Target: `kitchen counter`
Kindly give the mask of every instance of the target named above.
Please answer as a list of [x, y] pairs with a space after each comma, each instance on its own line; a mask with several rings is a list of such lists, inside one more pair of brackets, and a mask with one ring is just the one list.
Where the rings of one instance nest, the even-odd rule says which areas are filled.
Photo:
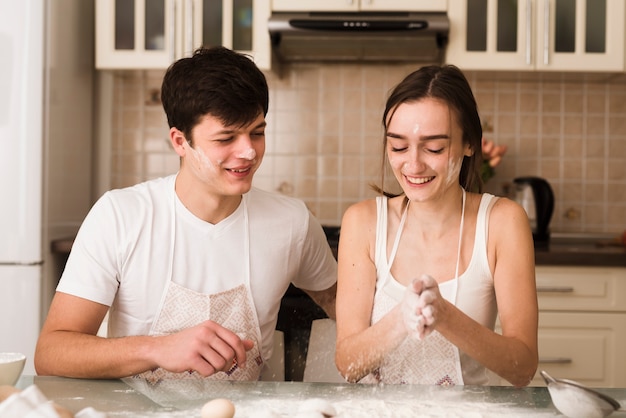
[[[474, 416], [483, 418], [494, 417], [548, 417], [559, 416], [545, 387], [529, 387], [520, 389], [502, 386], [483, 387], [471, 386], [442, 387], [438, 386], [337, 384], [290, 382], [204, 382], [192, 380], [165, 381], [155, 386], [139, 379], [107, 380], [85, 380], [51, 377], [23, 376], [18, 383], [18, 388], [23, 389], [34, 383], [46, 397], [74, 413], [88, 406], [107, 413], [109, 417], [199, 417], [202, 405], [211, 399], [220, 398], [230, 399], [236, 407], [236, 418], [268, 416], [280, 417], [294, 416], [303, 400], [310, 398], [320, 398], [332, 403], [340, 417], [407, 417]], [[626, 405], [626, 389], [600, 389], [605, 393]], [[271, 410], [279, 415], [267, 415]], [[615, 417], [626, 415], [615, 413]]]
[[626, 267], [626, 247], [617, 241], [615, 235], [601, 234], [578, 234], [556, 233], [552, 236], [547, 246], [537, 246], [535, 250], [535, 261], [536, 265], [557, 265], [599, 267]]

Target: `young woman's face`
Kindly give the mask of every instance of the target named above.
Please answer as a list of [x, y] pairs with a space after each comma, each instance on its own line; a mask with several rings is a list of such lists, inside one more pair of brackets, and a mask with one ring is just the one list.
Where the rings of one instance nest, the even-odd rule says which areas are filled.
[[448, 105], [439, 100], [427, 98], [415, 102], [403, 103], [398, 106], [388, 122], [386, 136], [386, 150], [389, 162], [395, 176], [408, 198], [414, 201], [423, 201], [440, 196], [453, 187], [458, 187], [460, 173], [463, 157], [471, 155], [470, 146], [462, 144], [462, 130]]
[[198, 124], [192, 129], [193, 147], [187, 143], [182, 144], [185, 150], [184, 162], [181, 169], [191, 170], [194, 176], [217, 194], [226, 195], [238, 195], [248, 192], [251, 188], [253, 176], [260, 165], [265, 151], [265, 130], [266, 124], [264, 116], [260, 114], [253, 122], [242, 127], [234, 127], [224, 126], [220, 120], [210, 115], [204, 116]]

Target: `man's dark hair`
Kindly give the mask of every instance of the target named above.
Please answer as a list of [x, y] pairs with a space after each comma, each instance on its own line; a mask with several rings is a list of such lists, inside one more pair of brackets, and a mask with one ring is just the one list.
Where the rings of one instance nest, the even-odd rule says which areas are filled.
[[178, 60], [169, 67], [164, 77], [161, 90], [161, 99], [170, 127], [175, 127], [183, 133], [188, 141], [192, 141], [191, 132], [202, 117], [208, 114], [219, 119], [226, 126], [243, 126], [255, 120], [262, 112], [265, 117], [268, 110], [268, 88], [265, 76], [248, 56], [223, 47], [201, 48], [195, 50], [192, 56]]

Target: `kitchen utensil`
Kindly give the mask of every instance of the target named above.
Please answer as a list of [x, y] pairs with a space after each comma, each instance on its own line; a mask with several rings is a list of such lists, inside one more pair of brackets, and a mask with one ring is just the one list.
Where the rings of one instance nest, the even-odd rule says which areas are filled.
[[564, 379], [555, 379], [546, 372], [542, 370], [540, 373], [546, 383], [554, 405], [559, 411], [568, 417], [573, 418], [602, 418], [607, 416], [616, 411], [626, 411], [626, 409], [622, 409], [620, 403], [611, 397], [587, 387], [575, 381]]
[[0, 354], [0, 385], [15, 385], [19, 378], [23, 370], [26, 361], [26, 357], [23, 353], [4, 352]]
[[534, 241], [536, 246], [547, 245], [549, 238], [549, 225], [554, 209], [554, 195], [551, 186], [545, 179], [531, 176], [519, 177], [513, 180], [516, 186], [514, 200], [518, 202], [525, 210], [528, 216], [532, 231]]

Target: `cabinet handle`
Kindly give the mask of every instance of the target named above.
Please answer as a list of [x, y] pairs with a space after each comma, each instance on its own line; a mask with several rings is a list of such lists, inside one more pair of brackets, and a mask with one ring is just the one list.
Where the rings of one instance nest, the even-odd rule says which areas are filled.
[[547, 357], [545, 358], [539, 358], [539, 363], [561, 364], [568, 364], [572, 363], [572, 359], [571, 358], [551, 357]]
[[194, 21], [193, 17], [194, 13], [193, 5], [193, 0], [186, 0], [185, 11], [185, 47], [186, 51], [183, 51], [183, 56], [188, 56], [192, 55], [193, 51], [194, 42], [193, 38], [194, 32]]
[[174, 0], [170, 2], [170, 18], [168, 23], [169, 29], [169, 34], [170, 56], [170, 62], [174, 62], [176, 59], [176, 46], [175, 42], [176, 20], [176, 8], [177, 10], [176, 3], [178, 1]]
[[545, 13], [544, 22], [544, 66], [549, 64], [550, 34], [550, 0], [545, 0], [545, 5], [544, 9]]
[[540, 293], [572, 293], [574, 292], [574, 288], [570, 286], [538, 286], [537, 288], [537, 292]]
[[532, 63], [532, 4], [532, 0], [527, 0], [526, 5], [526, 63], [529, 67]]

